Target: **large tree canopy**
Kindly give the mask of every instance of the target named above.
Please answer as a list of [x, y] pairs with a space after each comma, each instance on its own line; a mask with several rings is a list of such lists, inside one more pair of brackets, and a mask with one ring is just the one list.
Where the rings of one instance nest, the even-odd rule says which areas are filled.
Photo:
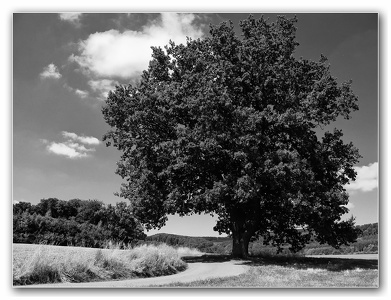
[[215, 230], [233, 235], [233, 254], [240, 257], [247, 256], [249, 239], [261, 235], [265, 237], [265, 242], [278, 246], [289, 244], [293, 251], [301, 249], [313, 235], [321, 242], [337, 247], [355, 240], [356, 236], [353, 220], [341, 221], [341, 216], [347, 212], [348, 195], [343, 186], [356, 177], [353, 167], [360, 156], [352, 144], [342, 142], [342, 131], [325, 132], [319, 137], [320, 130], [340, 116], [349, 119], [351, 111], [358, 110], [357, 97], [353, 94], [349, 82], [340, 84], [331, 76], [327, 59], [323, 56], [316, 62], [293, 57], [297, 44], [295, 40], [295, 18], [278, 17], [273, 24], [263, 18], [255, 19], [251, 17], [240, 22], [242, 36], [236, 36], [231, 21], [211, 27], [209, 37], [196, 40], [188, 39], [186, 45], [170, 42], [164, 49], [153, 47], [152, 59], [139, 84], [118, 87], [110, 93], [102, 110], [105, 120], [112, 128], [104, 137], [108, 145], [116, 146], [122, 153], [117, 172], [125, 181], [119, 195], [130, 200], [136, 216], [148, 228], [159, 228], [165, 224], [168, 214], [186, 215], [203, 212], [218, 215]]

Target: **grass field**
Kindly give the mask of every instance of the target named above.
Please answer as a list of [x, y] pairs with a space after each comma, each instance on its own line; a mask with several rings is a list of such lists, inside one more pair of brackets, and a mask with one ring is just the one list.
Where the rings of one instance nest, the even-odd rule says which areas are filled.
[[196, 281], [189, 283], [174, 283], [167, 285], [153, 287], [178, 287], [201, 288], [356, 288], [361, 287], [370, 288], [374, 288], [378, 287], [378, 273], [374, 270], [366, 270], [360, 269], [335, 272], [319, 269], [314, 269], [298, 270], [290, 267], [274, 266], [269, 266], [265, 267], [253, 267], [245, 274], [238, 276], [223, 278], [219, 278]]
[[326, 258], [290, 257], [282, 257], [273, 257], [253, 258], [246, 263], [250, 266], [249, 271], [239, 276], [201, 280], [188, 283], [174, 283], [166, 285], [154, 286], [155, 287], [221, 288], [375, 288], [379, 287], [378, 266], [377, 260]]
[[[185, 270], [188, 265], [181, 258], [177, 250], [166, 245], [152, 246], [154, 245], [145, 245], [126, 250], [112, 249], [99, 249], [76, 247], [68, 247], [41, 245], [22, 244], [13, 244], [13, 285], [24, 285], [45, 283], [68, 282], [82, 282], [134, 278], [159, 276], [173, 274]], [[181, 249], [180, 253], [193, 253], [191, 249]]]
[[[207, 263], [212, 262], [223, 262], [232, 259], [227, 255], [204, 255], [196, 250], [184, 247], [177, 249], [164, 245], [156, 246], [142, 246], [127, 250], [109, 249], [100, 249], [19, 244], [14, 244], [13, 251], [13, 273], [14, 285], [23, 285], [43, 283], [100, 281], [169, 275], [185, 270], [188, 263], [197, 262]], [[185, 283], [173, 283], [154, 287], [235, 288], [233, 287], [253, 288], [377, 288], [379, 284], [378, 259], [355, 259], [320, 257], [280, 256], [264, 256], [262, 257], [253, 257], [240, 263], [250, 267], [247, 272], [239, 276], [201, 280]]]

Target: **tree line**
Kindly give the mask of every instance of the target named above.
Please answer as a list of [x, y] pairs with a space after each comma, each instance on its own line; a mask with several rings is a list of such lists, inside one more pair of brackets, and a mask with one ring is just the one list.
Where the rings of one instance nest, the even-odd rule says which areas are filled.
[[[369, 223], [371, 224], [357, 225], [355, 227], [359, 233], [357, 241], [347, 246], [346, 245], [336, 249], [326, 244], [318, 243], [313, 237], [311, 242], [304, 247], [299, 253], [307, 255], [332, 254], [374, 253], [378, 253], [378, 223]], [[146, 242], [165, 243], [174, 247], [179, 246], [184, 246], [194, 248], [207, 253], [230, 254], [232, 251], [232, 237], [194, 237], [162, 233], [161, 233], [146, 237]], [[264, 245], [264, 241], [262, 237], [252, 241], [249, 246], [249, 252], [254, 255], [261, 254], [276, 254], [277, 248], [270, 245]], [[288, 253], [287, 248], [284, 252]]]
[[100, 248], [104, 248], [110, 243], [122, 245], [136, 242], [139, 240], [144, 240], [146, 236], [143, 232], [143, 228], [138, 221], [133, 215], [128, 204], [124, 202], [119, 202], [114, 205], [110, 204], [106, 205], [102, 202], [97, 200], [86, 200], [74, 199], [67, 201], [54, 198], [43, 199], [36, 205], [26, 202], [21, 202], [13, 204], [13, 243], [20, 243], [49, 244], [55, 245], [68, 246], [66, 245]]
[[[122, 245], [147, 243], [158, 244], [164, 243], [168, 245], [176, 247], [180, 246], [194, 248], [206, 253], [230, 254], [232, 250], [232, 237], [194, 237], [163, 233], [147, 236], [143, 233], [143, 229], [137, 219], [132, 215], [129, 205], [124, 202], [106, 205], [102, 202], [97, 200], [86, 200], [74, 199], [66, 201], [55, 198], [42, 199], [36, 206], [26, 201], [13, 204], [13, 243], [20, 243], [47, 244], [66, 246], [76, 246], [100, 248], [104, 248], [111, 244]], [[304, 254], [339, 254], [362, 253], [378, 253], [378, 223], [372, 223], [354, 226], [359, 233], [357, 241], [348, 246], [342, 246], [339, 250], [327, 245], [321, 244], [313, 240], [300, 252]], [[267, 253], [276, 253], [276, 248], [270, 245], [263, 245], [263, 239], [259, 238], [250, 242], [249, 249], [252, 254]]]

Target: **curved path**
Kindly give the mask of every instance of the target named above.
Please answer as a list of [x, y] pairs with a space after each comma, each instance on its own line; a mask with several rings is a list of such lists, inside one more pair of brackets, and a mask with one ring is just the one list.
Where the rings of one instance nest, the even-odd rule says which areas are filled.
[[216, 262], [198, 262], [188, 263], [188, 269], [182, 272], [172, 275], [158, 277], [133, 279], [114, 281], [95, 282], [77, 283], [64, 283], [52, 284], [34, 285], [24, 286], [31, 288], [116, 288], [145, 287], [153, 285], [159, 285], [168, 284], [176, 282], [189, 282], [217, 277], [223, 277], [236, 276], [246, 272], [249, 268], [249, 266], [243, 265], [244, 261], [240, 261], [230, 260], [232, 261]]

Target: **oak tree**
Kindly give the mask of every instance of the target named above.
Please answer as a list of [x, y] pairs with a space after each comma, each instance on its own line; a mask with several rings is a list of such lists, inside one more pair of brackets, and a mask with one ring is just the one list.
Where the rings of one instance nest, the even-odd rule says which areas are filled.
[[236, 35], [231, 21], [210, 27], [210, 33], [206, 38], [194, 40], [188, 38], [186, 44], [176, 44], [172, 41], [164, 48], [152, 47], [153, 53], [148, 69], [144, 71], [138, 84], [120, 85], [110, 92], [102, 110], [105, 121], [112, 127], [102, 139], [122, 152], [116, 172], [126, 181], [121, 188], [119, 195], [130, 200], [135, 214], [147, 229], [163, 227], [169, 214], [189, 215], [196, 213], [205, 213], [219, 216], [214, 230], [232, 235], [233, 241], [233, 256], [247, 257], [249, 241], [254, 237], [263, 236], [264, 242], [277, 246], [289, 245], [292, 251], [300, 250], [312, 237], [322, 243], [327, 243], [337, 248], [355, 240], [357, 235], [353, 219], [342, 221], [340, 217], [347, 212], [348, 195], [344, 186], [356, 177], [354, 167], [360, 156], [353, 144], [342, 141], [342, 131], [337, 129], [329, 132], [322, 129], [340, 117], [349, 119], [351, 112], [358, 109], [357, 99], [351, 88], [351, 82], [339, 83], [331, 74], [327, 60], [322, 54], [317, 62], [293, 56], [298, 43], [295, 36], [297, 19], [278, 16], [275, 22], [250, 17], [240, 22], [241, 36]]

